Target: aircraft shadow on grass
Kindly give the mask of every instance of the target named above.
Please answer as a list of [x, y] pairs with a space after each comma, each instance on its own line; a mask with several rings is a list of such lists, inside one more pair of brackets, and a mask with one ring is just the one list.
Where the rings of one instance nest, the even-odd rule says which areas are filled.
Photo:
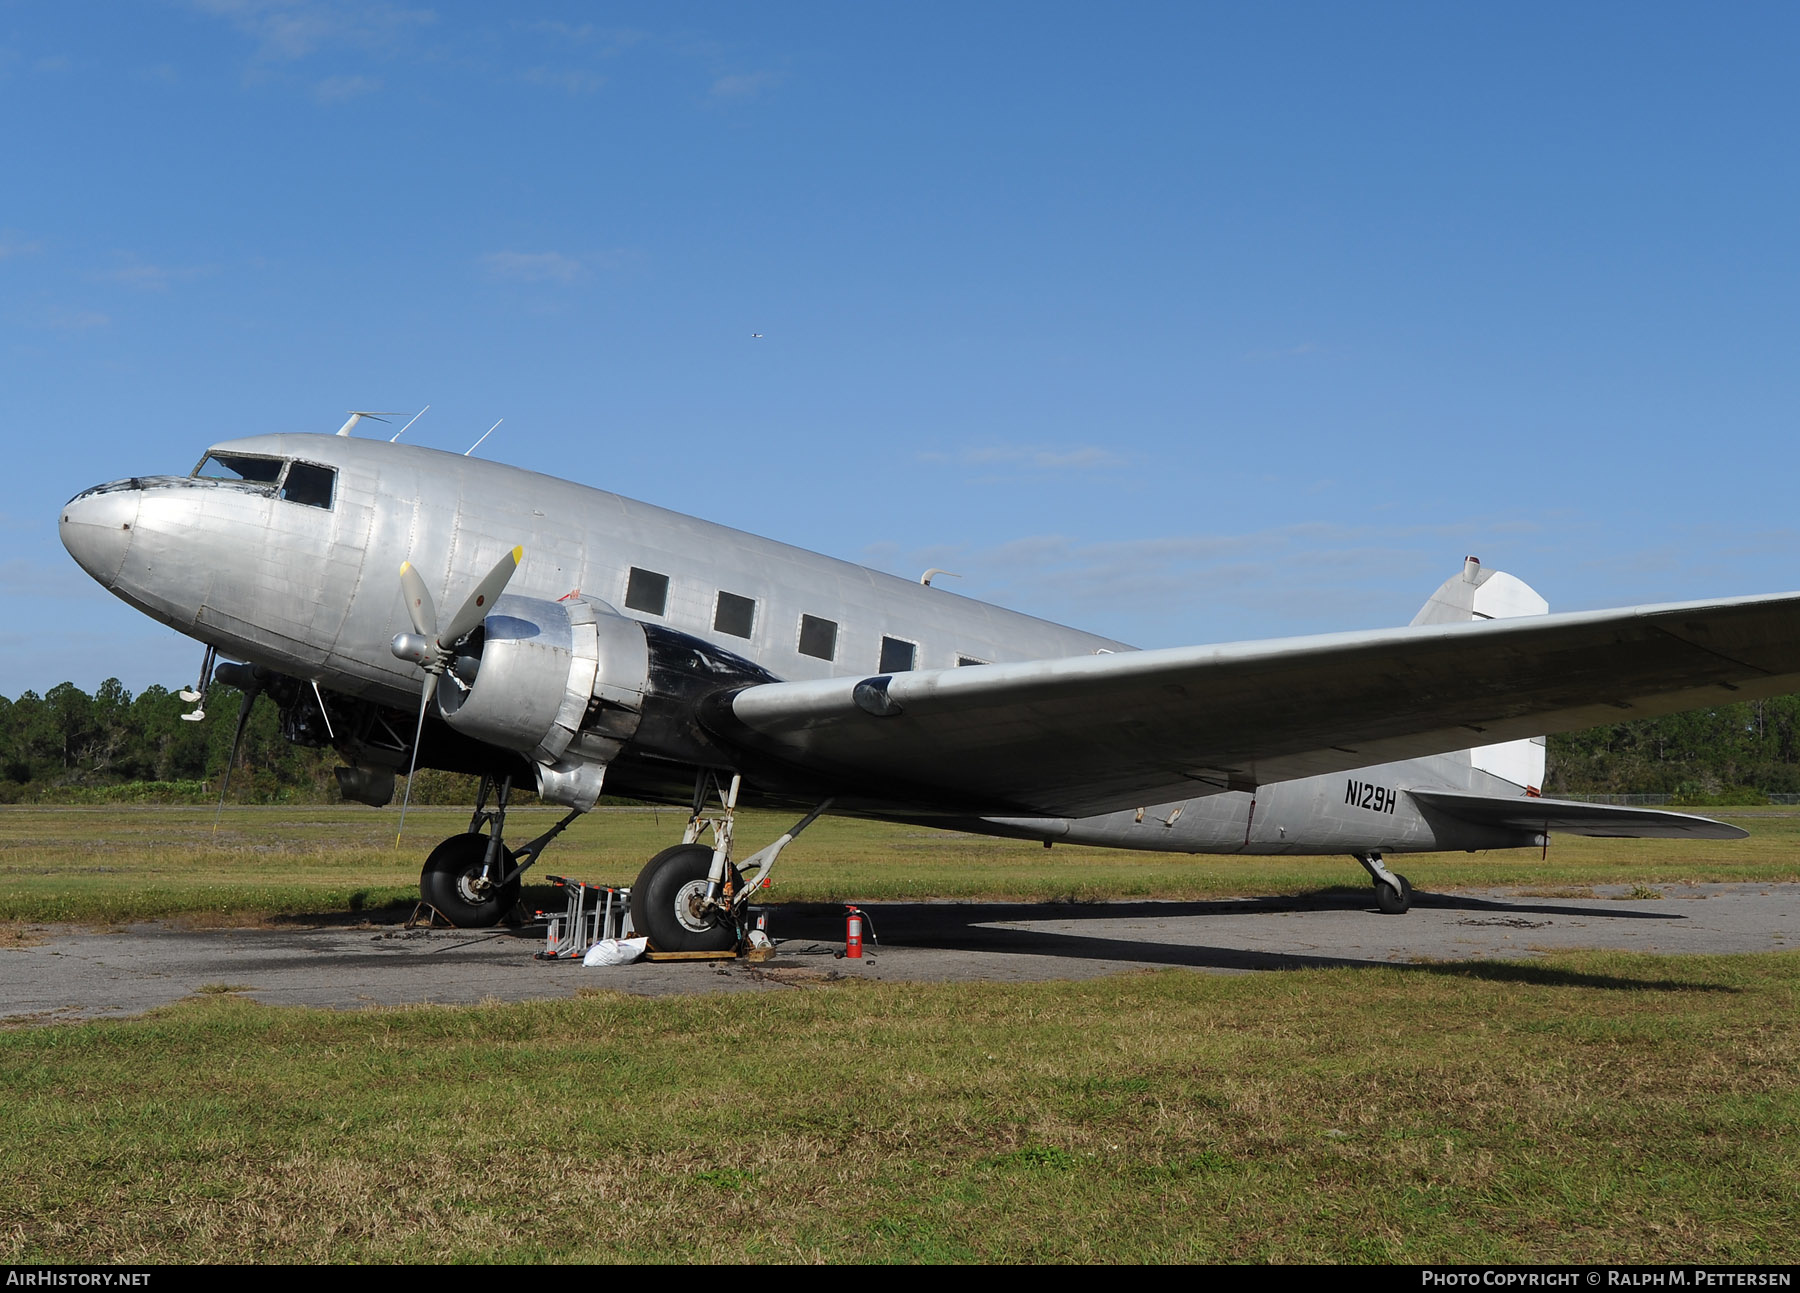
[[[1475, 979], [1570, 987], [1658, 991], [1731, 990], [1665, 975], [1651, 978], [1580, 972], [1554, 966], [1488, 959], [1398, 962], [1378, 956], [1360, 957], [1101, 936], [1044, 928], [1048, 922], [1141, 920], [1159, 922], [1185, 917], [1231, 917], [1327, 911], [1361, 912], [1370, 906], [1361, 894], [1333, 894], [1192, 902], [873, 904], [866, 907], [877, 934], [870, 951], [878, 958], [883, 947], [1054, 957], [1142, 966], [1221, 970], [1282, 970], [1335, 968], [1392, 968]], [[1499, 900], [1458, 895], [1418, 894], [1415, 907], [1514, 914], [1526, 930], [1548, 917], [1669, 922], [1686, 920], [1684, 915], [1625, 906], [1579, 908], [1520, 899]], [[779, 910], [780, 934], [791, 945], [811, 938], [825, 945], [843, 940], [842, 906], [810, 905]]]

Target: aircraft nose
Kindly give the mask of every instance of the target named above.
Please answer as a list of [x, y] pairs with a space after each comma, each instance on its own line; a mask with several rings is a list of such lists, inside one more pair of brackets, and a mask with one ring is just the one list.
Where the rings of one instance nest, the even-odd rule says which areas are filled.
[[61, 540], [71, 555], [92, 577], [109, 589], [115, 584], [132, 540], [143, 491], [134, 479], [98, 486], [83, 492], [63, 506], [59, 528]]

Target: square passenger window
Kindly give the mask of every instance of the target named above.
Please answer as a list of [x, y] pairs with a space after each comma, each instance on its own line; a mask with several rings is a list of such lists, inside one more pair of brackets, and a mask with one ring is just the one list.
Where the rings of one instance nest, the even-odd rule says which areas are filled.
[[915, 666], [917, 647], [914, 643], [891, 637], [883, 636], [879, 672], [885, 674], [912, 670]]
[[958, 667], [963, 667], [985, 665], [990, 664], [993, 662], [966, 655], [958, 655], [957, 662]]
[[328, 510], [332, 505], [336, 472], [333, 468], [295, 461], [289, 469], [281, 493], [282, 499]]
[[713, 626], [716, 631], [743, 638], [749, 638], [752, 632], [756, 604], [755, 600], [725, 591], [719, 591]]
[[803, 613], [800, 623], [798, 650], [802, 654], [828, 661], [834, 660], [838, 626], [836, 622]]
[[634, 567], [630, 568], [625, 598], [626, 608], [661, 616], [666, 613], [669, 580], [668, 576]]

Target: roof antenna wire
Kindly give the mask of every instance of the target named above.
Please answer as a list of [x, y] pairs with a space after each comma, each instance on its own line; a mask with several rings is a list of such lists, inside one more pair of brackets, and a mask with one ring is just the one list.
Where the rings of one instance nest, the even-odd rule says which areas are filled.
[[463, 456], [468, 456], [485, 441], [504, 420], [502, 417], [491, 427], [465, 453]]
[[404, 425], [394, 436], [390, 438], [390, 443], [396, 442], [413, 423], [417, 421], [429, 409], [430, 405], [428, 403], [424, 408]]

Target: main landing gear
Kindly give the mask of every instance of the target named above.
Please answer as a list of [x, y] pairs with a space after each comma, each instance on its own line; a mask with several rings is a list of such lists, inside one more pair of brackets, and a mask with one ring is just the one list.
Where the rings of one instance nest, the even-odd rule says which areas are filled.
[[[421, 901], [457, 928], [482, 928], [499, 924], [513, 914], [519, 899], [521, 874], [536, 861], [545, 847], [582, 814], [580, 810], [571, 811], [548, 831], [516, 850], [506, 848], [502, 835], [513, 779], [483, 776], [468, 831], [443, 840], [428, 857], [420, 878]], [[495, 806], [487, 807], [491, 795]]]
[[[730, 858], [736, 802], [742, 778], [734, 774], [727, 785], [714, 773], [703, 770], [697, 775], [692, 809], [682, 844], [666, 849], [648, 861], [631, 889], [630, 905], [633, 927], [659, 952], [729, 951], [744, 939], [749, 897], [767, 882], [775, 861], [787, 844], [828, 809], [832, 801], [826, 799], [773, 843], [736, 866]], [[713, 841], [710, 846], [699, 841], [710, 830]], [[719, 801], [717, 809], [710, 806], [715, 795]]]
[[1405, 877], [1394, 874], [1386, 868], [1379, 852], [1372, 851], [1353, 855], [1369, 874], [1374, 882], [1375, 894], [1379, 910], [1385, 914], [1401, 914], [1409, 910], [1412, 900], [1412, 887]]

